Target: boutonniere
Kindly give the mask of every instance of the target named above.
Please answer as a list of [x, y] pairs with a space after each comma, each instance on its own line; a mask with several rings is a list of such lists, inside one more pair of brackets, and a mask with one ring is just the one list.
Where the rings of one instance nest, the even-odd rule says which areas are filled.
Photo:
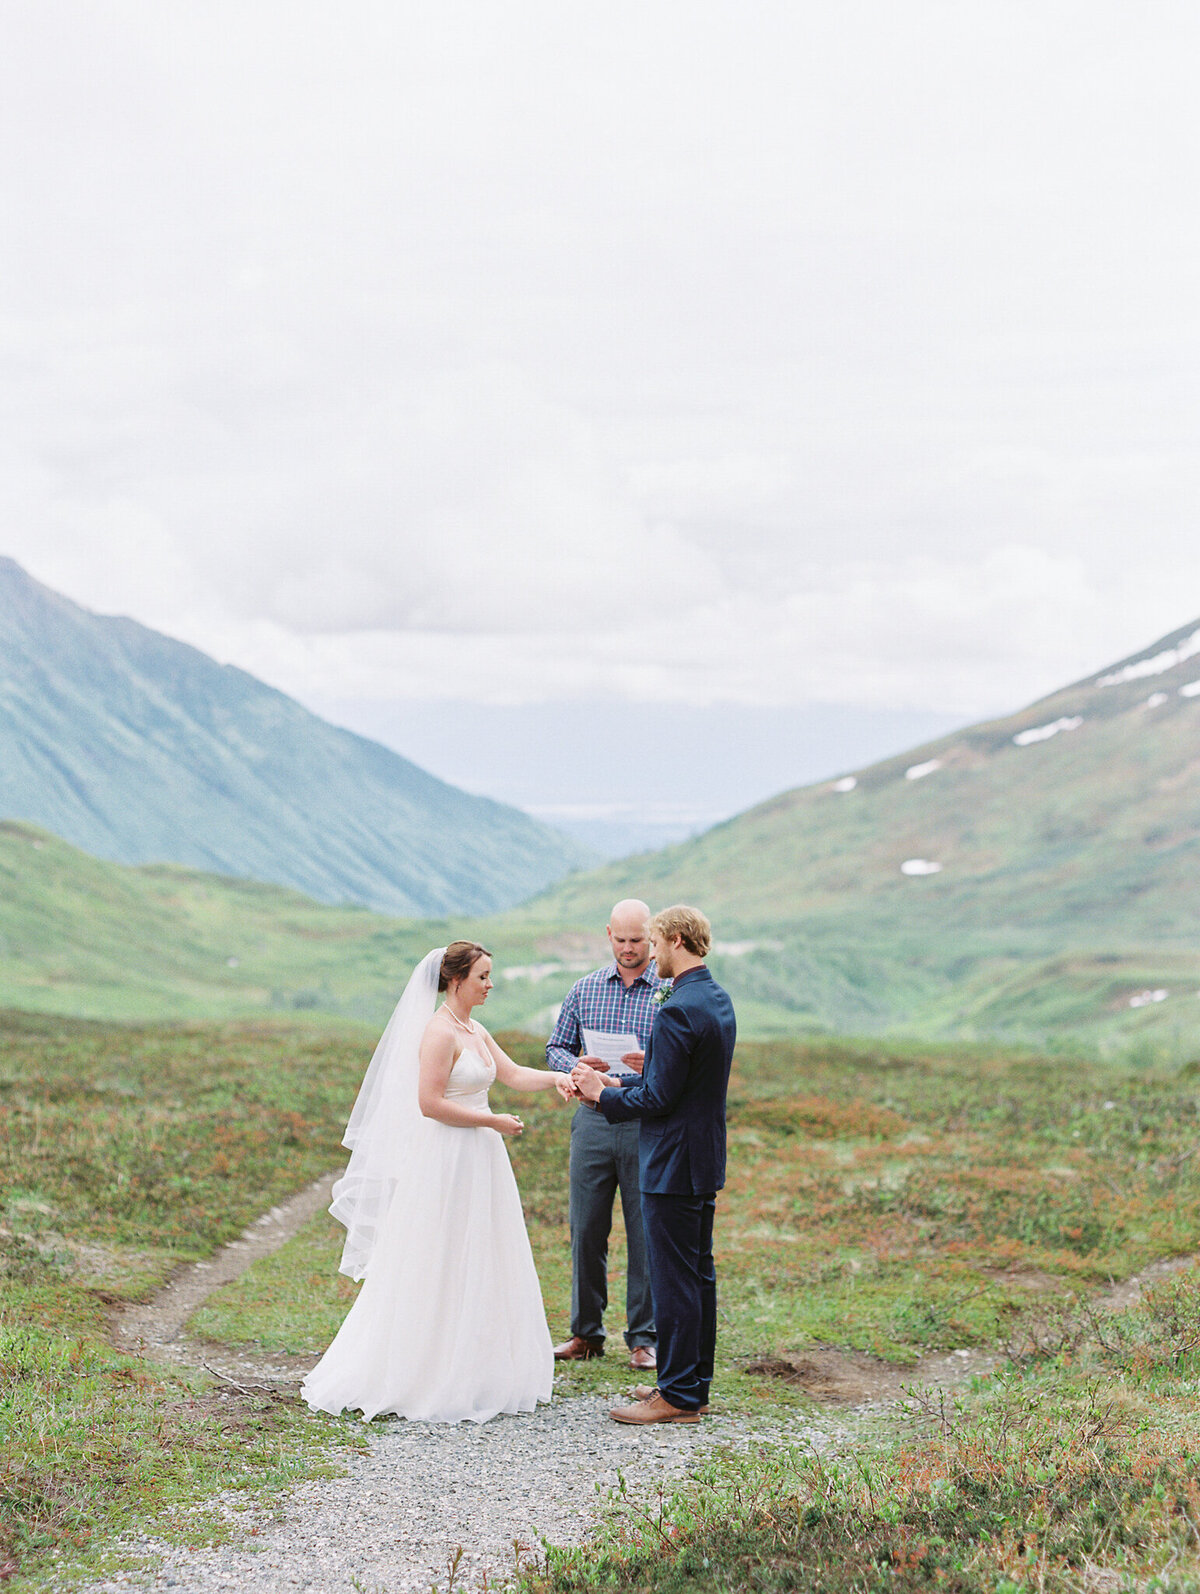
[[669, 984], [661, 984], [654, 993], [652, 1000], [659, 1007], [665, 1004], [670, 998], [673, 992], [673, 987]]

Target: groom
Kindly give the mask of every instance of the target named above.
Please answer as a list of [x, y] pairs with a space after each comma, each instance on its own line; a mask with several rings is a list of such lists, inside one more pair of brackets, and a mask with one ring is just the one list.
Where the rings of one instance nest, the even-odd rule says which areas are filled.
[[658, 1386], [647, 1398], [611, 1411], [612, 1418], [624, 1423], [695, 1422], [707, 1407], [715, 1354], [716, 1286], [712, 1242], [716, 1192], [724, 1185], [726, 1140], [725, 1101], [737, 1029], [731, 1000], [703, 963], [711, 947], [710, 921], [696, 909], [676, 905], [654, 916], [650, 925], [651, 946], [660, 978], [675, 982], [654, 1021], [641, 1082], [618, 1090], [582, 1061], [571, 1074], [576, 1087], [612, 1123], [640, 1119], [639, 1155], [641, 1199], [658, 1338]]

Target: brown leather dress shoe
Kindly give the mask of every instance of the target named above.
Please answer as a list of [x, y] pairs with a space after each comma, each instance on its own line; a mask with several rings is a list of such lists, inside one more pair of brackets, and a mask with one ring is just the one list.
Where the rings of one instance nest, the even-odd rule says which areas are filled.
[[631, 1368], [640, 1371], [651, 1370], [657, 1367], [656, 1349], [652, 1346], [637, 1346], [631, 1352], [629, 1360]]
[[[656, 1386], [642, 1385], [635, 1385], [633, 1392], [634, 1400], [638, 1402], [647, 1401], [658, 1393]], [[706, 1415], [709, 1410], [709, 1404], [703, 1404], [698, 1408], [700, 1415]]]
[[604, 1341], [587, 1339], [579, 1336], [574, 1336], [554, 1348], [553, 1355], [556, 1360], [585, 1360], [604, 1356]]
[[669, 1404], [656, 1389], [650, 1398], [625, 1406], [615, 1408], [610, 1411], [610, 1417], [615, 1421], [628, 1424], [679, 1423], [699, 1423], [699, 1415], [697, 1411], [681, 1409]]

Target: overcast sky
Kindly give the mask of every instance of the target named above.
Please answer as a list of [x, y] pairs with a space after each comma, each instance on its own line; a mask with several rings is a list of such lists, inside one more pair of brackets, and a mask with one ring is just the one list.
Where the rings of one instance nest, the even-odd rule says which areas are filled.
[[1192, 0], [934, 0], [467, 4], [5, 0], [0, 58], [0, 550], [91, 608], [136, 615], [313, 702], [369, 714], [408, 699], [509, 706], [595, 700], [916, 711], [965, 719], [1012, 708], [1199, 616], [1197, 9]]

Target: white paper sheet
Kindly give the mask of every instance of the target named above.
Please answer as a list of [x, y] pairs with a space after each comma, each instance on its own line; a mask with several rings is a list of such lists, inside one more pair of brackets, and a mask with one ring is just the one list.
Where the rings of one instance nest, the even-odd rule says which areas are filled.
[[636, 1071], [621, 1062], [621, 1058], [625, 1053], [642, 1051], [642, 1044], [635, 1034], [627, 1032], [623, 1033], [605, 1032], [581, 1027], [585, 1055], [598, 1057], [609, 1064], [608, 1074], [612, 1077], [636, 1077]]

